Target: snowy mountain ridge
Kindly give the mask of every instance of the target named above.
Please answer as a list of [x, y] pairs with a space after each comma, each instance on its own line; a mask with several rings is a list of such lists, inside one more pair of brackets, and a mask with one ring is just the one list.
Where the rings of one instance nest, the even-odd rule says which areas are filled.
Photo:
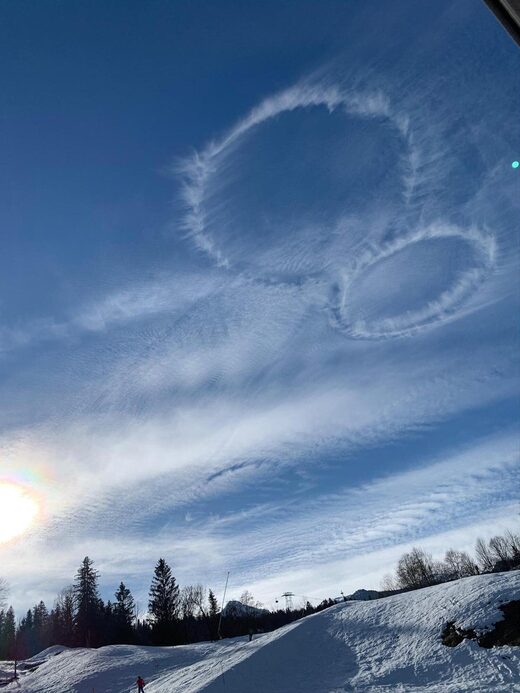
[[42, 653], [33, 659], [47, 659], [37, 670], [24, 675], [21, 684], [13, 683], [3, 690], [31, 693], [124, 693], [134, 691], [137, 674], [146, 679], [146, 693], [343, 693], [354, 691], [361, 693], [415, 692], [434, 693], [509, 693], [520, 690], [520, 647], [507, 646], [485, 649], [472, 640], [464, 640], [454, 648], [442, 644], [441, 633], [448, 622], [478, 634], [489, 630], [504, 617], [499, 605], [520, 599], [520, 571], [471, 577], [377, 600], [343, 602], [272, 632], [257, 637], [250, 643], [241, 638], [176, 647], [108, 646], [97, 649], [53, 650], [48, 658]]
[[227, 602], [222, 612], [224, 616], [240, 618], [246, 616], [255, 617], [259, 617], [264, 614], [269, 613], [267, 609], [255, 607], [235, 600], [232, 600]]
[[352, 594], [346, 596], [346, 600], [366, 601], [376, 599], [381, 597], [381, 593], [375, 590], [358, 589]]

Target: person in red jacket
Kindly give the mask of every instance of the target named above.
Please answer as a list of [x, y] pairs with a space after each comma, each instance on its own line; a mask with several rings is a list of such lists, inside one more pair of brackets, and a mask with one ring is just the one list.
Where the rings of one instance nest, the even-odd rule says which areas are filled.
[[136, 682], [138, 689], [138, 693], [144, 693], [144, 690], [145, 682], [140, 675], [139, 677], [138, 675]]

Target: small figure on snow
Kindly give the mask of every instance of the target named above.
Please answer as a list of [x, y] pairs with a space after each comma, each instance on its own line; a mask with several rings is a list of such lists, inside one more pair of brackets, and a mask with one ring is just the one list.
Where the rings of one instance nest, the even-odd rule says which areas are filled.
[[249, 641], [250, 643], [253, 639], [253, 630], [251, 627], [249, 630]]
[[140, 675], [139, 677], [138, 675], [136, 682], [138, 689], [138, 693], [144, 693], [144, 690], [145, 682]]

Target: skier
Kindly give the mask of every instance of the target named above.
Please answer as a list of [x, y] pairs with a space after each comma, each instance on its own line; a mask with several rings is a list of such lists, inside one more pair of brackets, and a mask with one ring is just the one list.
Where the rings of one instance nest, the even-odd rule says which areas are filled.
[[139, 677], [138, 675], [136, 682], [138, 689], [138, 693], [144, 693], [144, 690], [145, 682], [140, 675]]

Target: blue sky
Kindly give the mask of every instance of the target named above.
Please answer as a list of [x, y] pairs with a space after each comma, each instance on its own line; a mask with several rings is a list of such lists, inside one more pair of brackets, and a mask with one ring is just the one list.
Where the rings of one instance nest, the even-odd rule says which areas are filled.
[[12, 602], [21, 609], [66, 587], [84, 554], [93, 557], [101, 573], [104, 597], [124, 578], [144, 607], [152, 569], [159, 555], [169, 560], [181, 584], [200, 581], [220, 591], [228, 569], [234, 597], [247, 587], [268, 606], [285, 590], [317, 599], [362, 587], [376, 587], [403, 551], [417, 543], [438, 555], [449, 546], [471, 549], [477, 535], [488, 536], [517, 521], [520, 496], [518, 405], [518, 249], [520, 178], [510, 163], [520, 155], [520, 52], [481, 2], [225, 2], [21, 2], [4, 4], [1, 14], [2, 135], [0, 217], [0, 473], [4, 479], [24, 484], [42, 500], [42, 518], [28, 534], [0, 547], [1, 573], [10, 581]]

